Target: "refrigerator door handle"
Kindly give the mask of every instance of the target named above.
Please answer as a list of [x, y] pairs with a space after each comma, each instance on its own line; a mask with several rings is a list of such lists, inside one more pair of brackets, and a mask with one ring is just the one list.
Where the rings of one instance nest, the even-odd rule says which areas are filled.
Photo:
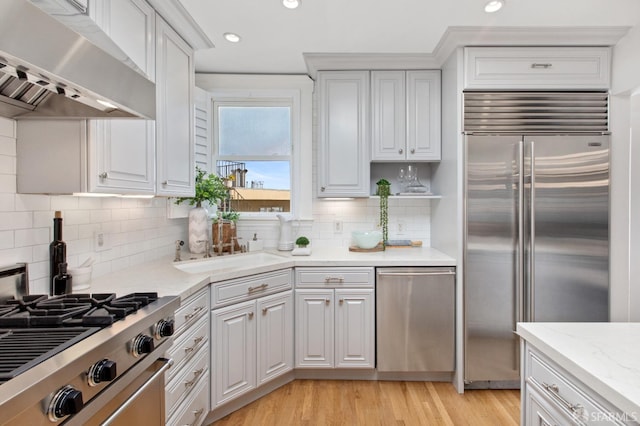
[[[514, 281], [515, 285], [515, 318], [513, 327], [514, 333], [517, 327], [517, 322], [522, 322], [525, 320], [524, 315], [524, 273], [523, 269], [524, 261], [524, 239], [523, 235], [524, 231], [524, 141], [521, 139], [518, 144], [517, 161], [517, 210], [518, 229], [517, 242], [517, 255], [516, 276]], [[520, 339], [514, 338], [514, 370], [520, 372]]]
[[530, 185], [530, 201], [529, 226], [529, 262], [528, 266], [529, 270], [528, 295], [528, 308], [529, 310], [528, 321], [533, 322], [535, 319], [535, 302], [534, 298], [535, 292], [535, 217], [536, 213], [535, 204], [536, 181], [535, 170], [535, 141], [530, 141], [530, 162], [531, 166]]

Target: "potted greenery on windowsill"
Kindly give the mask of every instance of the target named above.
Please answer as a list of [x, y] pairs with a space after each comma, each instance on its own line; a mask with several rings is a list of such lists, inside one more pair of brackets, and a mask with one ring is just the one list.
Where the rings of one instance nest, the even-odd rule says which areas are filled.
[[195, 195], [192, 197], [180, 197], [176, 199], [175, 203], [179, 205], [185, 202], [194, 207], [189, 212], [189, 249], [191, 253], [204, 253], [206, 246], [205, 241], [209, 240], [209, 213], [203, 205], [204, 202], [208, 202], [210, 206], [217, 207], [217, 204], [223, 201], [229, 197], [229, 189], [225, 184], [223, 179], [212, 173], [208, 173], [196, 166], [195, 185]]

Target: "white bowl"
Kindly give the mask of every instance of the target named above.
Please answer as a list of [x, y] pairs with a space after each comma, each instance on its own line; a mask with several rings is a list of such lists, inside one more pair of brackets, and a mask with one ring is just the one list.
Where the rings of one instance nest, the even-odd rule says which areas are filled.
[[380, 243], [382, 239], [382, 232], [377, 230], [370, 231], [352, 231], [352, 237], [353, 241], [356, 246], [363, 249], [368, 249], [376, 247]]
[[87, 267], [69, 267], [67, 271], [72, 278], [72, 291], [76, 292], [90, 288], [92, 270], [92, 266]]

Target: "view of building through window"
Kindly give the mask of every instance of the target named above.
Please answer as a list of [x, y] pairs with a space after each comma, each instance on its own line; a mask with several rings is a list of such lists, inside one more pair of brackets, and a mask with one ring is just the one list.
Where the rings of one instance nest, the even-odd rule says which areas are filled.
[[240, 212], [291, 212], [291, 108], [287, 103], [274, 101], [226, 101], [214, 103], [216, 118], [214, 122], [216, 126], [216, 173], [225, 179], [231, 188], [231, 209]]

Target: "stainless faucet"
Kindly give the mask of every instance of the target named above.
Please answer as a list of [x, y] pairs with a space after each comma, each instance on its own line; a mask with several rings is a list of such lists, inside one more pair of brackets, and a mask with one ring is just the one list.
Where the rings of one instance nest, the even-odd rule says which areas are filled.
[[181, 246], [185, 245], [184, 244], [184, 241], [180, 240], [176, 240], [175, 245], [176, 243], [175, 250], [175, 255], [174, 262], [178, 262], [181, 261]]

